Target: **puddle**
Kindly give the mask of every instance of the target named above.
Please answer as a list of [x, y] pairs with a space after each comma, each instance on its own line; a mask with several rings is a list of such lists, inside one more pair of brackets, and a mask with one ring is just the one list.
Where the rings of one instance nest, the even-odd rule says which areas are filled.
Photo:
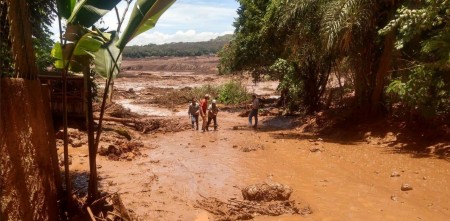
[[134, 100], [128, 99], [123, 99], [121, 100], [117, 100], [116, 102], [124, 107], [130, 109], [132, 113], [133, 112], [143, 115], [152, 116], [162, 117], [173, 116], [181, 116], [188, 115], [184, 112], [175, 112], [165, 108], [162, 108], [150, 105], [138, 104], [134, 104], [130, 103]]

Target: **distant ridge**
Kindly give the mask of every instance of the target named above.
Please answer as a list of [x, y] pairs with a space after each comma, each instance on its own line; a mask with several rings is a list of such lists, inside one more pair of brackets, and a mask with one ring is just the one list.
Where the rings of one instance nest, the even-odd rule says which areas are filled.
[[189, 56], [195, 56], [215, 54], [226, 44], [232, 39], [233, 34], [227, 34], [208, 41], [198, 42], [184, 42], [163, 44], [161, 45], [152, 44], [141, 46], [129, 46], [125, 47], [123, 54], [124, 58], [140, 58], [151, 57], [176, 56], [180, 57]]

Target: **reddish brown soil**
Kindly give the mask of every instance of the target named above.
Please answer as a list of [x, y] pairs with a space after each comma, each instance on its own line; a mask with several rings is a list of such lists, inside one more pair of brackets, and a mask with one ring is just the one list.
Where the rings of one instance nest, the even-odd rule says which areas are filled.
[[[401, 140], [401, 135], [387, 127], [370, 130], [349, 126], [339, 131], [333, 131], [324, 136], [306, 132], [307, 126], [297, 125], [299, 119], [287, 117], [260, 116], [260, 128], [256, 131], [248, 127], [246, 118], [238, 117], [238, 112], [222, 112], [218, 116], [219, 130], [203, 133], [191, 130], [176, 132], [169, 131], [146, 134], [131, 132], [132, 141], [141, 141], [145, 144], [140, 150], [142, 155], [132, 160], [112, 161], [103, 156], [98, 156], [101, 189], [109, 193], [118, 191], [127, 207], [143, 220], [214, 220], [210, 213], [196, 207], [196, 202], [204, 197], [213, 197], [225, 202], [232, 197], [243, 200], [240, 188], [269, 180], [290, 186], [294, 191], [289, 199], [308, 206], [313, 214], [305, 215], [258, 216], [255, 220], [435, 220], [450, 220], [450, 165], [446, 157], [431, 153], [420, 155], [405, 148], [422, 139], [417, 137], [413, 140]], [[220, 82], [224, 80], [215, 73], [199, 74], [169, 70], [158, 68], [145, 70], [147, 61], [124, 61], [124, 67], [136, 68], [153, 74], [146, 80], [147, 75], [128, 77], [139, 73], [126, 72], [116, 82], [116, 87], [126, 90], [139, 84], [143, 91], [148, 87], [165, 86], [193, 86], [205, 83], [205, 78], [210, 77], [210, 82]], [[147, 110], [161, 117], [172, 118], [179, 116], [180, 121], [188, 121], [186, 105], [176, 106], [177, 110], [158, 108], [152, 104], [135, 104], [135, 110], [141, 114], [149, 114]], [[81, 173], [88, 170], [87, 149], [84, 144], [82, 147], [69, 149], [73, 159], [71, 170]], [[274, 93], [273, 83], [255, 85], [257, 90], [271, 86], [267, 93]], [[449, 143], [430, 143], [430, 147], [448, 147]], [[409, 191], [401, 191], [402, 184], [408, 184], [414, 188]], [[178, 59], [160, 61], [177, 66]], [[133, 100], [140, 99], [142, 95], [138, 92]], [[195, 62], [202, 59], [208, 61], [213, 58], [196, 58]]]

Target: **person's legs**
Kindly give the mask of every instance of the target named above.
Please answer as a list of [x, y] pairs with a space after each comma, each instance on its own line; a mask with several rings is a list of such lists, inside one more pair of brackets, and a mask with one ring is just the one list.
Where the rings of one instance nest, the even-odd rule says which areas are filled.
[[191, 128], [194, 129], [195, 118], [194, 115], [191, 115]]
[[249, 113], [248, 118], [248, 123], [250, 127], [252, 124], [252, 117], [253, 111], [252, 109]]
[[198, 126], [199, 122], [199, 116], [198, 115], [194, 115], [196, 126], [196, 130], [200, 129], [199, 128], [199, 124]]
[[208, 131], [209, 130], [209, 126], [211, 122], [211, 120], [214, 118], [208, 117], [208, 120], [206, 126], [206, 130]]
[[202, 116], [202, 131], [205, 131], [207, 122], [207, 118], [206, 120], [207, 117], [206, 116]]
[[255, 130], [257, 128], [258, 120], [258, 110], [256, 110], [258, 109], [254, 110], [255, 123], [254, 126]]
[[214, 130], [217, 130], [218, 125], [217, 124], [217, 116], [215, 116], [213, 117], [214, 123]]

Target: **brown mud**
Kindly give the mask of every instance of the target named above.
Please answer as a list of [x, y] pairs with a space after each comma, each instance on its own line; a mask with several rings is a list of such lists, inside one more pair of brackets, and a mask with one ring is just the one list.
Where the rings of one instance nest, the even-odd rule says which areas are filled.
[[[430, 153], [420, 155], [406, 148], [420, 141], [417, 137], [413, 140], [403, 140], [401, 134], [389, 127], [368, 128], [351, 126], [320, 135], [309, 128], [311, 119], [277, 116], [277, 110], [270, 110], [271, 114], [261, 116], [258, 130], [249, 129], [246, 117], [238, 117], [239, 111], [221, 111], [218, 116], [219, 130], [204, 133], [186, 128], [178, 130], [151, 130], [143, 133], [119, 122], [107, 121], [105, 127], [115, 128], [126, 127], [133, 142], [143, 142], [139, 149], [140, 155], [131, 160], [113, 161], [104, 156], [98, 156], [100, 187], [106, 193], [118, 192], [127, 208], [142, 220], [194, 220], [201, 221], [218, 219], [216, 215], [198, 206], [198, 202], [207, 199], [209, 203], [217, 202], [244, 201], [241, 190], [248, 186], [269, 180], [289, 186], [292, 190], [288, 201], [294, 201], [300, 212], [296, 214], [285, 214], [278, 216], [261, 215], [255, 216], [254, 220], [435, 220], [448, 220], [450, 215], [450, 165], [447, 156]], [[187, 114], [187, 103], [183, 105], [174, 104], [173, 108], [162, 107], [152, 103], [143, 103], [138, 100], [152, 100], [158, 93], [140, 93], [155, 88], [174, 88], [193, 87], [208, 83], [219, 83], [227, 80], [213, 71], [218, 59], [212, 57], [200, 57], [193, 60], [177, 58], [124, 61], [124, 73], [116, 80], [115, 85], [120, 93], [114, 98], [116, 102], [147, 119], [163, 119], [178, 122], [183, 125], [190, 123]], [[88, 171], [87, 146], [83, 144], [79, 147], [69, 148], [72, 159], [71, 171], [81, 174]], [[267, 95], [275, 94], [276, 83], [267, 82], [255, 85], [248, 79], [246, 83], [250, 91], [263, 91]], [[105, 133], [101, 145], [106, 146], [118, 139], [127, 139], [113, 130]], [[431, 147], [448, 150], [449, 142], [424, 142]], [[406, 191], [401, 188], [406, 184], [413, 189]], [[124, 97], [124, 93], [130, 93], [134, 96]], [[193, 68], [185, 64], [189, 62], [193, 62]], [[239, 204], [243, 208], [252, 204]]]

